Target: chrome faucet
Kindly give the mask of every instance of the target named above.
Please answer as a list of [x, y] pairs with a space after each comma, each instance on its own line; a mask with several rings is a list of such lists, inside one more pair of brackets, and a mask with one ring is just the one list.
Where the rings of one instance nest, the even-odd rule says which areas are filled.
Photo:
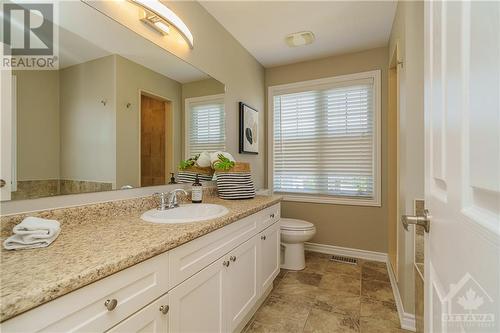
[[184, 193], [187, 197], [188, 193], [183, 189], [175, 189], [170, 192], [169, 192], [167, 209], [171, 209], [174, 208], [179, 207], [177, 196], [177, 193], [180, 192]]
[[157, 209], [161, 211], [174, 208], [179, 207], [179, 205], [177, 195], [178, 192], [182, 192], [186, 195], [188, 195], [188, 193], [183, 189], [175, 189], [170, 192], [166, 193], [154, 193], [153, 196], [155, 198], [158, 196], [160, 200], [159, 205]]
[[159, 206], [158, 206], [157, 210], [158, 210], [162, 211], [167, 209], [166, 199], [166, 195], [165, 193], [161, 193], [157, 192], [153, 194], [153, 198], [157, 198], [155, 197], [158, 196], [160, 200]]

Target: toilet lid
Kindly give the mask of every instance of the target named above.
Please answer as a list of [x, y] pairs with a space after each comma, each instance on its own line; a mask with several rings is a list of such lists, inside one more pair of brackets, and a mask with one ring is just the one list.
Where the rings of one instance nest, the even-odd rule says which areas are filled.
[[306, 221], [295, 219], [286, 218], [282, 218], [280, 221], [280, 229], [283, 230], [295, 230], [299, 231], [306, 230], [310, 230], [314, 228], [314, 225], [311, 223]]

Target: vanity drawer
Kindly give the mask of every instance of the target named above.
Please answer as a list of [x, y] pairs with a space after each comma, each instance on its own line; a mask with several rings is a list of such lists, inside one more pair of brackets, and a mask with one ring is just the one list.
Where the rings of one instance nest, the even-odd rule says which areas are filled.
[[168, 254], [166, 253], [150, 259], [77, 290], [11, 319], [1, 324], [2, 332], [101, 332], [107, 330], [143, 307], [168, 290]]
[[259, 221], [259, 230], [262, 230], [267, 228], [272, 225], [280, 219], [280, 204], [276, 204], [261, 211], [261, 212], [257, 213]]
[[249, 239], [258, 232], [259, 224], [259, 219], [256, 213], [240, 220], [185, 244], [170, 251], [169, 260], [170, 263], [169, 268], [170, 277], [169, 278], [170, 286], [173, 287], [200, 271], [221, 257], [240, 244]]

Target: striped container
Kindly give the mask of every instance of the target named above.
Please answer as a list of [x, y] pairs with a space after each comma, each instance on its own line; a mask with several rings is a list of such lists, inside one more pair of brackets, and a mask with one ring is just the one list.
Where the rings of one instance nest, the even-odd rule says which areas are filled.
[[203, 167], [193, 166], [187, 168], [183, 170], [179, 169], [178, 171], [177, 180], [178, 183], [193, 183], [195, 180], [197, 174], [200, 181], [211, 181], [213, 178], [214, 170], [210, 167]]
[[234, 167], [229, 170], [217, 170], [216, 168], [217, 185], [219, 197], [223, 199], [233, 200], [240, 199], [249, 199], [254, 198], [256, 194], [251, 174], [249, 163], [236, 162]]

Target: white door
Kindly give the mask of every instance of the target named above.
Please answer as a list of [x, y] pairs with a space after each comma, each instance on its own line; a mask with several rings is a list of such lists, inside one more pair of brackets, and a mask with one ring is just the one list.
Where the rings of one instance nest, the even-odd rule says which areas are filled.
[[228, 262], [225, 257], [223, 257], [202, 270], [173, 289], [169, 293], [170, 307], [169, 311], [170, 315], [169, 331], [177, 333], [197, 332], [216, 333], [228, 332], [226, 323], [227, 321], [224, 316], [224, 287], [226, 283], [227, 274], [226, 270], [229, 268], [224, 264]]
[[259, 269], [258, 262], [258, 242], [260, 238], [258, 234], [230, 252], [227, 256], [229, 259], [229, 266], [227, 272], [228, 277], [227, 282], [227, 288], [225, 289], [227, 300], [226, 307], [229, 325], [229, 331], [232, 332], [236, 329], [255, 304], [259, 296], [258, 279], [258, 273]]
[[133, 315], [123, 321], [108, 331], [110, 333], [168, 333], [169, 304], [168, 300], [169, 294], [164, 295], [152, 303]]
[[260, 233], [259, 239], [260, 245], [259, 250], [260, 265], [259, 282], [261, 291], [264, 292], [271, 286], [280, 269], [280, 223], [277, 222]]
[[430, 231], [425, 238], [425, 332], [500, 332], [500, 133], [500, 2], [425, 2], [425, 131], [426, 145], [425, 160], [426, 172], [425, 201], [431, 215]]

